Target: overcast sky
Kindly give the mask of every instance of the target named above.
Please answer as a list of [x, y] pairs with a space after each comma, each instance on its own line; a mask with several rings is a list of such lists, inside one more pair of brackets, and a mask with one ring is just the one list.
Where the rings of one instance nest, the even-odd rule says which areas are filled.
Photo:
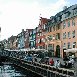
[[6, 39], [12, 35], [16, 35], [15, 36], [19, 33], [20, 33], [22, 29], [27, 30], [25, 29], [30, 29], [34, 28], [33, 29], [38, 26], [40, 14], [41, 14], [42, 17], [49, 18], [54, 15], [60, 11], [62, 11], [64, 6], [68, 6], [68, 7], [72, 5], [76, 4], [77, 1], [75, 0], [0, 0], [0, 20], [1, 34], [0, 33], [1, 37], [0, 40]]

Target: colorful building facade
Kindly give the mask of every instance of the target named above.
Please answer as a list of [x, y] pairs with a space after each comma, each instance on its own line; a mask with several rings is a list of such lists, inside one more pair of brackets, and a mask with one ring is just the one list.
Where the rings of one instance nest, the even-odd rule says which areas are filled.
[[30, 32], [32, 32], [32, 29], [26, 29], [25, 36], [25, 48], [28, 49], [30, 48], [30, 36], [29, 38], [30, 34], [29, 36]]
[[39, 24], [37, 28], [36, 37], [36, 48], [45, 49], [45, 39], [44, 41], [45, 35], [44, 36], [45, 29], [45, 24], [46, 24], [48, 20], [49, 19], [40, 17]]
[[77, 4], [76, 4], [72, 6], [71, 6], [67, 8], [68, 7], [64, 7], [63, 11], [62, 11], [58, 13], [54, 16], [51, 16], [50, 19], [40, 17], [39, 24], [37, 27], [38, 28], [32, 29], [26, 29], [26, 31], [22, 30], [22, 32], [17, 35], [17, 39], [13, 39], [13, 36], [9, 38], [8, 39], [8, 48], [12, 49], [15, 48], [16, 45], [18, 48], [19, 49], [25, 48], [27, 49], [32, 48], [36, 48], [45, 49], [49, 51], [50, 52], [52, 53], [50, 55], [58, 57], [63, 57], [67, 54], [63, 51], [67, 49], [77, 48]]
[[25, 32], [23, 28], [22, 31], [22, 32], [17, 35], [18, 48], [19, 49], [24, 49], [25, 47]]

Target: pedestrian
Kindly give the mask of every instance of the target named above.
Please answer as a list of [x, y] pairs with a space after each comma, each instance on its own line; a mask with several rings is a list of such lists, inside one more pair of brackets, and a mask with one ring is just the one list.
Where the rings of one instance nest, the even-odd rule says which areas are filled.
[[52, 67], [54, 64], [54, 62], [52, 58], [49, 63]]
[[74, 66], [74, 59], [71, 59], [72, 66]]
[[58, 59], [57, 61], [56, 59], [55, 66], [57, 68]]
[[66, 60], [64, 63], [64, 68], [68, 68], [66, 67], [68, 66]]
[[75, 59], [75, 56], [73, 55], [72, 54], [72, 59], [76, 60]]
[[61, 64], [61, 63], [58, 59], [58, 62], [57, 67], [60, 68]]
[[55, 63], [55, 67], [58, 68], [59, 68], [61, 63], [60, 62], [58, 59]]

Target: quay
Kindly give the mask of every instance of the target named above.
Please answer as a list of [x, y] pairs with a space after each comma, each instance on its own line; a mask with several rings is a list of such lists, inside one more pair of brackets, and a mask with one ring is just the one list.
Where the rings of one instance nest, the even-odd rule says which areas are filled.
[[73, 70], [62, 68], [56, 68], [53, 66], [48, 65], [39, 63], [38, 62], [26, 61], [23, 59], [17, 58], [15, 54], [14, 56], [15, 52], [7, 51], [1, 51], [0, 54], [0, 59], [5, 60], [7, 60], [13, 64], [26, 70], [32, 73], [36, 76], [39, 75], [37, 76], [44, 77], [77, 77], [75, 75], [75, 71]]

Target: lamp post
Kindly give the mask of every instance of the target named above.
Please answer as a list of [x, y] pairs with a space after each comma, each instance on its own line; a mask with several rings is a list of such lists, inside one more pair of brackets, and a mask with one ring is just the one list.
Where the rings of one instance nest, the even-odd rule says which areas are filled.
[[1, 40], [1, 26], [0, 28], [0, 42]]

